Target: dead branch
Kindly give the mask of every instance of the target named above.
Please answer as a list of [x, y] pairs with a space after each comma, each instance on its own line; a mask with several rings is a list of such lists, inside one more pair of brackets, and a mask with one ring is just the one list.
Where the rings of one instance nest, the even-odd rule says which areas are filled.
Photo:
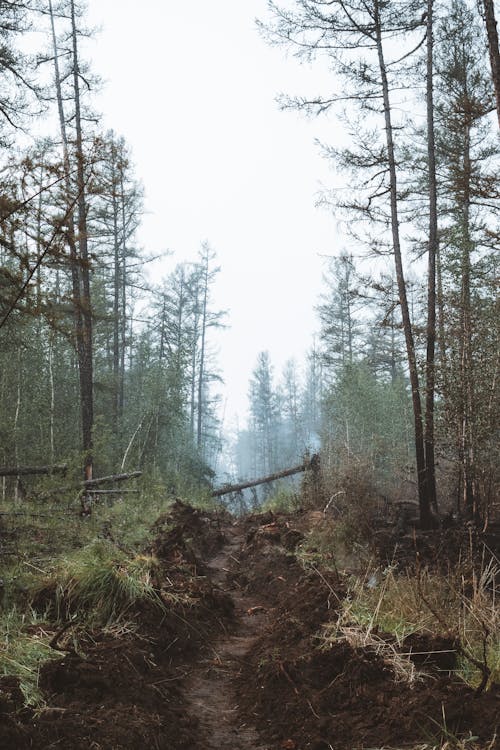
[[92, 489], [91, 492], [92, 495], [100, 495], [133, 494], [139, 494], [140, 490], [125, 489], [121, 489], [115, 488], [116, 489], [96, 490]]
[[125, 473], [121, 474], [111, 475], [82, 482], [79, 486], [83, 486], [86, 488], [90, 488], [104, 484], [108, 482], [120, 482], [135, 478], [142, 476], [143, 471], [135, 471], [133, 472]]

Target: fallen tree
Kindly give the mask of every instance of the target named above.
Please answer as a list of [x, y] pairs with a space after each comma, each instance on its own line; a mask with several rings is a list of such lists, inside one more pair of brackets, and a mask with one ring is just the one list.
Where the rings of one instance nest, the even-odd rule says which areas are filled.
[[135, 471], [133, 472], [125, 473], [107, 476], [84, 481], [78, 485], [86, 488], [90, 488], [104, 484], [108, 482], [120, 482], [135, 478], [142, 476], [143, 471]]
[[211, 492], [211, 497], [220, 497], [227, 494], [240, 492], [245, 489], [253, 487], [280, 479], [310, 470], [314, 472], [319, 471], [319, 455], [315, 454], [309, 459], [298, 466], [280, 471], [264, 477], [253, 480], [231, 485], [226, 485]]
[[39, 495], [39, 499], [43, 499], [52, 495], [71, 491], [77, 489], [86, 490], [88, 494], [92, 494], [93, 488], [111, 482], [122, 482], [142, 476], [143, 471], [135, 471], [133, 472], [111, 475], [106, 476], [89, 480], [83, 480], [66, 486], [58, 487], [52, 489]]

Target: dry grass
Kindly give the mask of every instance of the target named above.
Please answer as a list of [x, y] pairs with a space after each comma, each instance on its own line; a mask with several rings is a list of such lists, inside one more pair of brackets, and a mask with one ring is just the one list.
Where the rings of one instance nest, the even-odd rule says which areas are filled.
[[491, 563], [478, 574], [457, 570], [452, 577], [424, 571], [417, 576], [412, 574], [399, 575], [391, 568], [384, 570], [369, 570], [363, 578], [354, 579], [335, 628], [355, 627], [363, 628], [368, 640], [378, 631], [392, 634], [399, 646], [407, 635], [417, 632], [450, 636], [458, 639], [463, 649], [459, 659], [458, 674], [475, 689], [481, 682], [481, 673], [473, 663], [473, 659], [487, 664], [491, 672], [488, 684], [500, 682], [500, 610], [497, 603], [499, 569]]
[[401, 654], [393, 643], [389, 643], [382, 638], [372, 630], [356, 626], [341, 626], [337, 632], [354, 648], [364, 648], [372, 651], [382, 658], [385, 665], [392, 671], [395, 681], [404, 683], [408, 685], [412, 686], [417, 682], [421, 681], [427, 676], [422, 670], [418, 670], [406, 654]]

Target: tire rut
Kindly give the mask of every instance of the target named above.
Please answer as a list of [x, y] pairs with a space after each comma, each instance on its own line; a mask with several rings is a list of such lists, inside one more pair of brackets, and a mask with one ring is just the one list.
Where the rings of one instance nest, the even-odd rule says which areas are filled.
[[190, 710], [199, 722], [206, 748], [213, 750], [268, 750], [268, 745], [262, 742], [255, 727], [244, 722], [240, 715], [233, 687], [234, 678], [240, 672], [242, 663], [268, 622], [266, 611], [258, 609], [254, 614], [249, 614], [254, 606], [258, 608], [260, 603], [228, 582], [228, 573], [238, 562], [238, 555], [244, 540], [243, 534], [236, 526], [227, 531], [228, 540], [221, 551], [211, 560], [209, 568], [212, 581], [230, 595], [234, 603], [235, 622], [230, 631], [223, 632], [211, 646], [211, 650], [192, 670], [186, 682], [186, 697]]

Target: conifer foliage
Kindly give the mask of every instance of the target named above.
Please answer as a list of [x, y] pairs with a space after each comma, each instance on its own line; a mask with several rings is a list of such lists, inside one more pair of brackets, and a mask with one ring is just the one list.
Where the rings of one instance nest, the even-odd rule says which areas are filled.
[[[219, 378], [212, 352], [212, 330], [223, 323], [223, 315], [212, 306], [211, 290], [218, 271], [214, 252], [206, 242], [193, 262], [176, 267], [161, 283], [151, 283], [147, 267], [163, 259], [151, 257], [138, 243], [137, 234], [143, 211], [143, 191], [134, 171], [133, 157], [123, 138], [114, 131], [102, 132], [92, 101], [99, 82], [82, 54], [82, 40], [94, 34], [86, 28], [86, 5], [78, 0], [50, 0], [42, 2], [0, 2], [0, 74], [3, 94], [0, 103], [0, 155], [4, 177], [0, 194], [0, 411], [2, 418], [0, 437], [0, 463], [4, 465], [43, 465], [67, 461], [84, 469], [84, 478], [148, 466], [173, 487], [183, 471], [196, 483], [206, 481], [220, 452], [220, 433], [213, 386]], [[42, 135], [27, 142], [25, 137], [15, 152], [9, 148], [27, 117]], [[37, 27], [40, 48], [30, 57], [19, 51], [24, 33]], [[46, 122], [57, 123], [57, 130], [43, 135]], [[18, 477], [13, 491], [22, 490]]]

